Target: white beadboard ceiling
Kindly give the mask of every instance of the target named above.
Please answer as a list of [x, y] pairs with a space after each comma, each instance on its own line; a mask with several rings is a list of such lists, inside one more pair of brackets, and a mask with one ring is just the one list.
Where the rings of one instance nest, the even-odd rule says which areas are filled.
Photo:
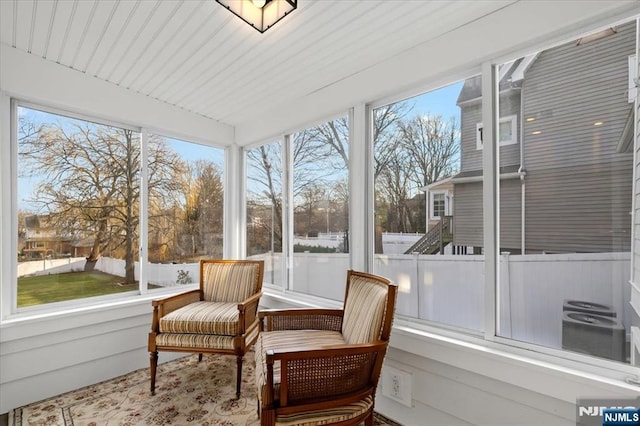
[[0, 0], [0, 41], [9, 46], [191, 112], [234, 126], [280, 104], [292, 102], [359, 73], [422, 43], [427, 42], [508, 6], [512, 1], [358, 0], [298, 0], [298, 8], [262, 35], [212, 0]]

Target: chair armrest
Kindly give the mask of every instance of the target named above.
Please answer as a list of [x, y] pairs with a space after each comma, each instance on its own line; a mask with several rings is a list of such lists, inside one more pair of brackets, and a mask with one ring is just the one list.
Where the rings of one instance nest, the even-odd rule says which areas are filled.
[[[350, 345], [341, 345], [314, 350], [290, 348], [266, 351], [267, 374], [273, 374], [273, 363], [280, 361], [280, 376], [279, 399], [279, 407], [306, 404], [320, 403], [329, 399], [347, 398], [359, 395], [374, 395], [388, 343], [385, 342]], [[267, 393], [275, 392], [273, 388], [267, 389]], [[266, 383], [274, 383], [272, 376]], [[272, 401], [270, 394], [266, 399]]]
[[197, 289], [160, 299], [152, 300], [153, 311], [152, 328], [152, 332], [159, 332], [159, 319], [171, 312], [189, 304], [201, 300], [201, 291]]
[[308, 329], [334, 331], [341, 331], [342, 325], [343, 313], [342, 309], [303, 308], [299, 309], [269, 310], [260, 311], [258, 314], [261, 322], [261, 331], [302, 330]]
[[244, 333], [249, 326], [256, 320], [257, 316], [258, 305], [263, 292], [258, 292], [242, 302], [237, 305], [239, 313], [239, 318], [240, 328], [239, 333]]

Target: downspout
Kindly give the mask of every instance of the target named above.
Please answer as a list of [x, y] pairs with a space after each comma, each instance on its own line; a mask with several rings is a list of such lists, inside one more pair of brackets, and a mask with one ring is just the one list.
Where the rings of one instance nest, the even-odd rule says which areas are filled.
[[424, 191], [425, 195], [425, 236], [429, 231], [430, 210], [430, 202], [429, 198], [430, 196], [430, 192], [427, 185], [425, 187]]
[[520, 166], [517, 173], [520, 174], [521, 186], [521, 254], [525, 255], [525, 193], [526, 187], [524, 169], [524, 93], [524, 86], [521, 86], [520, 97], [521, 95], [520, 104], [520, 129], [519, 133], [520, 139]]

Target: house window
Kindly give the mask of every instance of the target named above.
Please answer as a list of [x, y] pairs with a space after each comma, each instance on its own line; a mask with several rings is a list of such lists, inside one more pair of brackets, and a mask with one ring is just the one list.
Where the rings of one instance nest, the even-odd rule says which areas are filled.
[[431, 199], [431, 219], [437, 219], [446, 215], [446, 193], [442, 192], [437, 192], [435, 193], [430, 193]]
[[[499, 142], [501, 146], [507, 145], [516, 144], [518, 140], [517, 133], [517, 115], [510, 115], [505, 117], [501, 117], [499, 121], [500, 128], [499, 131]], [[476, 123], [476, 149], [480, 150], [483, 146], [483, 123]]]

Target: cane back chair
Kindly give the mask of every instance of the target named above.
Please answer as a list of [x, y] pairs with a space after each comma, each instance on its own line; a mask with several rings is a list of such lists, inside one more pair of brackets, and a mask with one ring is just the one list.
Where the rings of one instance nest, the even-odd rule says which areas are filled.
[[153, 310], [152, 327], [148, 340], [148, 348], [150, 355], [151, 394], [155, 393], [156, 371], [159, 351], [185, 352], [198, 353], [200, 362], [203, 353], [214, 353], [235, 355], [237, 360], [236, 394], [239, 398], [241, 391], [242, 367], [244, 354], [256, 341], [259, 331], [257, 312], [262, 287], [264, 268], [264, 261], [232, 260], [200, 260], [200, 288], [198, 289], [152, 302]]
[[397, 295], [397, 286], [384, 277], [348, 270], [345, 297], [343, 309], [297, 309], [260, 311], [261, 331], [255, 347], [258, 406], [261, 425], [302, 425], [335, 424], [348, 425], [364, 423], [372, 426], [375, 393], [388, 344]]

